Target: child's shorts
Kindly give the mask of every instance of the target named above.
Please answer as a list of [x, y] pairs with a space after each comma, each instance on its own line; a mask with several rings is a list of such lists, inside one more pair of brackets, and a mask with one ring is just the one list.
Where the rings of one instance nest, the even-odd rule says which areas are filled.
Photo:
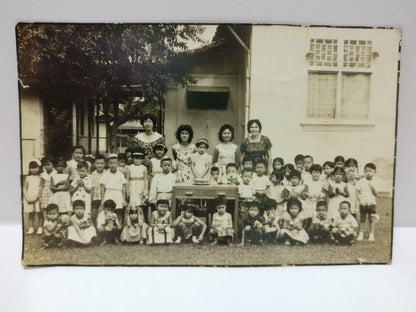
[[39, 200], [34, 203], [35, 204], [29, 204], [25, 199], [23, 204], [24, 208], [24, 212], [28, 213], [35, 212], [40, 212], [40, 202]]
[[361, 205], [359, 206], [360, 210], [360, 214], [376, 214], [376, 205]]

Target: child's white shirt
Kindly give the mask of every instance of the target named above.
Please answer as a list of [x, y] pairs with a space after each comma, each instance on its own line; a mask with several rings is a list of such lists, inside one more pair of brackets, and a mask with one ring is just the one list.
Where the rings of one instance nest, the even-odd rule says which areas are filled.
[[358, 226], [356, 219], [349, 213], [345, 218], [346, 219], [342, 219], [341, 216], [337, 216], [334, 221], [333, 223], [333, 227], [335, 228], [342, 229], [357, 228]]
[[256, 193], [254, 185], [252, 183], [246, 184], [243, 183], [238, 186], [239, 192], [239, 197], [243, 199], [251, 199], [255, 194]]
[[176, 175], [170, 172], [170, 173], [166, 174], [162, 173], [156, 174], [152, 180], [151, 186], [149, 194], [149, 201], [151, 202], [155, 202], [157, 197], [157, 193], [171, 193], [176, 180]]
[[270, 180], [269, 179], [266, 175], [264, 175], [260, 177], [257, 174], [253, 176], [252, 183], [253, 184], [256, 191], [257, 192], [262, 191], [266, 191], [266, 190], [271, 184]]
[[359, 180], [355, 186], [356, 190], [359, 192], [358, 195], [359, 201], [361, 205], [375, 205], [376, 203], [376, 198], [372, 192], [370, 186], [372, 186], [377, 192], [377, 188], [373, 180], [368, 180], [364, 177]]

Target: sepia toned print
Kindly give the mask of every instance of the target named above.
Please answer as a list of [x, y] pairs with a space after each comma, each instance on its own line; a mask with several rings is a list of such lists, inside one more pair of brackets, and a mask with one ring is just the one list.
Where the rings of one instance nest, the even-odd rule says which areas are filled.
[[23, 229], [23, 266], [64, 265], [128, 265], [245, 266], [386, 263], [391, 262], [396, 116], [401, 29], [262, 25], [94, 24], [21, 24], [16, 26], [18, 59], [21, 124]]

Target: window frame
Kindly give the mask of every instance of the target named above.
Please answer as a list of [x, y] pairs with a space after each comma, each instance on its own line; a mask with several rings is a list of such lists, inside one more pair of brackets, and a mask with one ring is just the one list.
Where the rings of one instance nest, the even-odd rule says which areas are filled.
[[[371, 56], [371, 64], [369, 68], [365, 67], [355, 67], [343, 66], [344, 50], [344, 40], [358, 40], [372, 41], [372, 47], [374, 43], [372, 39], [351, 38], [351, 36], [331, 36], [327, 35], [323, 36], [318, 34], [313, 36], [308, 37], [307, 51], [306, 55], [307, 69], [306, 87], [307, 93], [305, 107], [305, 120], [301, 122], [302, 127], [308, 131], [331, 131], [331, 125], [333, 130], [344, 131], [369, 131], [375, 126], [372, 117], [372, 96], [371, 92], [373, 80], [374, 64], [375, 60]], [[308, 112], [309, 80], [309, 73], [321, 73], [336, 74], [337, 78], [336, 89], [335, 116], [334, 118], [328, 118], [308, 117], [307, 112]], [[368, 74], [369, 76], [368, 118], [360, 119], [349, 119], [341, 117], [342, 91], [342, 78], [344, 73], [349, 74]], [[310, 61], [307, 56], [310, 52], [310, 39], [327, 39], [338, 40], [337, 53], [337, 66], [318, 66], [310, 65]]]

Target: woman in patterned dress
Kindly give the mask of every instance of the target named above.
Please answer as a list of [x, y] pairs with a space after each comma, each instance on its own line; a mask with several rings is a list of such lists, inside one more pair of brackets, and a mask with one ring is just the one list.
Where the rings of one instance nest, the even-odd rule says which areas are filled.
[[180, 125], [176, 132], [176, 137], [179, 143], [175, 144], [172, 148], [173, 157], [177, 163], [177, 173], [176, 171], [177, 178], [176, 183], [191, 183], [191, 157], [196, 151], [196, 146], [191, 143], [193, 136], [193, 128], [189, 125]]
[[145, 156], [143, 161], [143, 165], [148, 166], [152, 157], [154, 157], [154, 146], [158, 144], [165, 144], [165, 138], [160, 134], [156, 130], [156, 116], [152, 114], [145, 114], [141, 117], [140, 122], [144, 128], [145, 132], [139, 132], [135, 137], [138, 147], [144, 150]]
[[267, 162], [267, 172], [271, 172], [272, 168], [271, 155], [271, 150], [272, 144], [270, 140], [267, 136], [261, 135], [262, 125], [258, 119], [255, 119], [248, 121], [247, 126], [249, 136], [243, 140], [240, 147], [241, 159], [244, 159], [244, 157], [250, 157], [253, 161], [254, 166], [258, 161], [262, 159]]

